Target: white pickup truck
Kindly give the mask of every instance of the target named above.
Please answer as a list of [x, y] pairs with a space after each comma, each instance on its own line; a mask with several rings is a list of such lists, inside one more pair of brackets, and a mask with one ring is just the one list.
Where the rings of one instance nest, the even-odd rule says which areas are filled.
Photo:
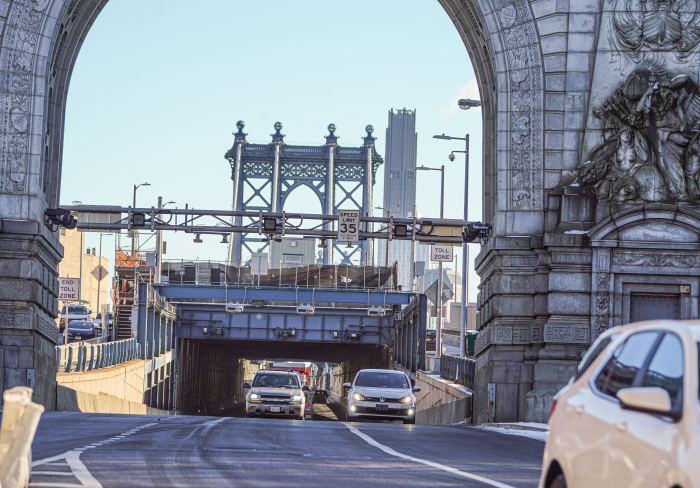
[[86, 305], [76, 304], [71, 304], [67, 305], [64, 305], [59, 316], [59, 330], [62, 334], [66, 324], [73, 320], [89, 320], [90, 311]]

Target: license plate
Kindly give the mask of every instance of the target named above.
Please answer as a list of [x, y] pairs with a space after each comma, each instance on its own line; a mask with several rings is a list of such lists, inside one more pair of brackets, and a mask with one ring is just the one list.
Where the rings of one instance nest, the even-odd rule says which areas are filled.
[[280, 411], [280, 407], [270, 407], [270, 412], [273, 413], [279, 413]]
[[82, 337], [78, 335], [79, 336], [75, 336], [75, 339], [80, 340], [82, 339]]
[[387, 412], [389, 407], [388, 404], [376, 404], [376, 410], [379, 412]]

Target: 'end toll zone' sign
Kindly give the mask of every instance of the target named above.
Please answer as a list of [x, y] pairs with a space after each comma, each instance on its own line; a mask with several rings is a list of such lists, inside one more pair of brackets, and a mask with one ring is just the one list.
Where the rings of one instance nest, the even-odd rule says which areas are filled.
[[431, 247], [430, 260], [436, 262], [452, 262], [454, 258], [453, 247], [448, 245], [444, 245], [432, 244]]
[[59, 300], [64, 301], [80, 301], [80, 278], [67, 278], [59, 277]]

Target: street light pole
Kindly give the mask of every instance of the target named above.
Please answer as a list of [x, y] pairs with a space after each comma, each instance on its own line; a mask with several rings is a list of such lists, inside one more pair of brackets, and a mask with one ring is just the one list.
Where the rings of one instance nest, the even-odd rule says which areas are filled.
[[[436, 295], [438, 308], [437, 313], [436, 347], [436, 354], [439, 358], [442, 354], [442, 337], [443, 303], [443, 262], [439, 260], [438, 269], [439, 273], [438, 284], [438, 291]], [[440, 219], [444, 218], [444, 164], [440, 166], [441, 177], [440, 208]]]
[[[467, 319], [468, 277], [469, 253], [468, 242], [462, 243], [462, 252], [463, 256], [462, 269], [461, 311], [460, 330], [460, 357], [465, 358], [465, 346]], [[465, 168], [464, 199], [463, 218], [465, 223], [468, 222], [468, 214], [469, 206], [468, 202], [469, 194], [469, 157], [470, 137], [468, 133], [463, 137], [458, 137], [448, 136], [444, 134], [434, 135], [433, 138], [443, 140], [461, 140], [465, 141], [465, 151], [452, 151], [450, 159], [454, 159], [454, 152], [463, 152], [465, 155]], [[481, 103], [479, 100], [467, 99], [459, 99], [458, 104], [459, 108], [463, 110], [480, 107]]]
[[[441, 346], [442, 318], [443, 276], [443, 262], [439, 260], [438, 269], [439, 274], [438, 279], [438, 288], [436, 292], [437, 321], [436, 330], [436, 355], [440, 356], [442, 351]], [[444, 218], [444, 171], [445, 167], [443, 163], [439, 168], [428, 167], [423, 165], [416, 168], [416, 170], [431, 171], [440, 171], [441, 175], [440, 202], [440, 219]]]
[[[385, 267], [388, 268], [389, 258], [389, 243], [390, 239], [386, 239], [385, 248]], [[378, 209], [383, 211], [383, 215], [387, 218], [391, 217], [390, 216], [390, 211], [384, 207], [376, 206], [375, 209]]]
[[[131, 232], [132, 233], [131, 238], [131, 256], [133, 260], [136, 251], [137, 239], [137, 232], [132, 229]], [[145, 182], [137, 185], [135, 183], [133, 186], [133, 191], [132, 208], [136, 208], [136, 195], [137, 189], [143, 186], [150, 186], [151, 183]]]
[[[80, 236], [79, 266], [79, 283], [80, 281], [78, 298], [79, 304], [83, 299], [83, 295], [82, 291], [83, 287], [83, 279], [82, 281], [83, 273], [83, 266], [84, 238], [84, 234], [82, 231], [78, 231]], [[72, 202], [74, 206], [75, 205], [80, 205], [83, 203], [77, 200]]]
[[[467, 318], [467, 313], [468, 287], [469, 283], [468, 276], [468, 265], [469, 249], [467, 241], [462, 243], [462, 276], [461, 299], [460, 342], [460, 358], [465, 358], [465, 347]], [[465, 222], [468, 222], [469, 200], [469, 147], [470, 141], [469, 134], [465, 134], [465, 182], [464, 184], [465, 190], [463, 214]]]

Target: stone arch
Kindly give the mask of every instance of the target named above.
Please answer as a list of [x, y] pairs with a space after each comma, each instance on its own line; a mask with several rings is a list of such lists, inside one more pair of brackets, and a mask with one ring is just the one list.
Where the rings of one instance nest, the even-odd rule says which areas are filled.
[[[597, 1], [580, 2], [586, 6], [561, 6], [556, 2], [529, 2], [525, 0], [438, 0], [457, 29], [474, 66], [483, 108], [484, 220], [492, 223], [494, 237], [487, 242], [478, 260], [478, 273], [484, 277], [479, 300], [481, 330], [476, 349], [481, 358], [476, 389], [485, 400], [487, 383], [504, 384], [494, 419], [509, 420], [523, 417], [522, 398], [532, 385], [532, 367], [524, 365], [527, 351], [542, 346], [542, 327], [548, 312], [538, 309], [543, 293], [534, 283], [544, 271], [538, 264], [548, 213], [548, 190], [556, 186], [563, 170], [578, 158], [578, 138], [584, 127], [575, 125], [564, 152], [564, 120], [584, 120], [589, 87], [580, 84], [580, 77], [572, 77], [571, 96], [568, 92], [567, 53], [585, 31], [586, 40], [596, 36], [597, 22], [572, 22], [576, 34], [570, 34], [568, 16], [572, 10], [593, 17], [600, 8]], [[9, 0], [0, 7], [0, 18], [4, 18], [0, 60], [0, 106], [4, 137], [0, 153], [0, 216], [3, 220], [0, 236], [22, 250], [10, 256], [0, 248], [0, 258], [24, 260], [32, 273], [6, 271], [1, 278], [18, 283], [17, 294], [5, 297], [7, 312], [0, 310], [0, 337], [7, 323], [21, 323], [34, 340], [34, 364], [52, 364], [50, 346], [56, 335], [51, 318], [55, 314], [57, 265], [62, 251], [56, 234], [43, 225], [45, 210], [59, 204], [65, 107], [72, 69], [88, 31], [108, 0]], [[51, 406], [51, 368], [36, 374], [47, 379], [37, 391], [37, 399]], [[505, 362], [499, 363], [490, 352], [502, 346], [509, 350], [509, 381], [499, 379], [498, 372], [505, 369]], [[485, 405], [475, 405], [475, 418], [489, 418]], [[587, 56], [595, 52], [593, 45], [581, 48]], [[592, 70], [586, 66], [578, 74]]]
[[[8, 23], [22, 23], [26, 17], [32, 17], [37, 40], [30, 55], [34, 57], [31, 77], [35, 84], [31, 92], [33, 100], [31, 123], [33, 139], [28, 144], [32, 149], [28, 163], [28, 177], [34, 179], [38, 207], [55, 207], [59, 202], [65, 110], [71, 74], [81, 47], [93, 23], [108, 0], [13, 0], [8, 11]], [[505, 223], [506, 219], [498, 219], [496, 213], [507, 209], [511, 200], [523, 208], [540, 207], [541, 197], [537, 197], [533, 191], [538, 185], [530, 186], [532, 175], [522, 176], [529, 170], [522, 165], [533, 159], [540, 160], [533, 150], [534, 156], [527, 156], [517, 165], [519, 169], [514, 179], [520, 182], [510, 195], [498, 184], [499, 176], [509, 171], [509, 162], [505, 153], [510, 143], [504, 143], [499, 157], [498, 139], [508, 139], [508, 120], [499, 120], [498, 114], [510, 111], [499, 107], [497, 99], [511, 90], [511, 77], [504, 75], [512, 65], [506, 55], [508, 37], [503, 37], [501, 17], [509, 27], [524, 25], [529, 40], [536, 40], [536, 34], [527, 2], [518, 0], [495, 11], [491, 2], [480, 0], [438, 0], [452, 21], [464, 43], [474, 68], [482, 101], [484, 137], [483, 145], [484, 165], [484, 220]], [[529, 67], [515, 69], [529, 71], [541, 69], [539, 51], [528, 48]], [[531, 124], [535, 135], [537, 124], [533, 115], [540, 105], [535, 104], [532, 114], [526, 114], [517, 121], [524, 130]], [[526, 85], [531, 80], [541, 80], [541, 73], [534, 75], [528, 72], [524, 77]], [[529, 93], [535, 93], [534, 88], [541, 89], [540, 85], [527, 88]]]

